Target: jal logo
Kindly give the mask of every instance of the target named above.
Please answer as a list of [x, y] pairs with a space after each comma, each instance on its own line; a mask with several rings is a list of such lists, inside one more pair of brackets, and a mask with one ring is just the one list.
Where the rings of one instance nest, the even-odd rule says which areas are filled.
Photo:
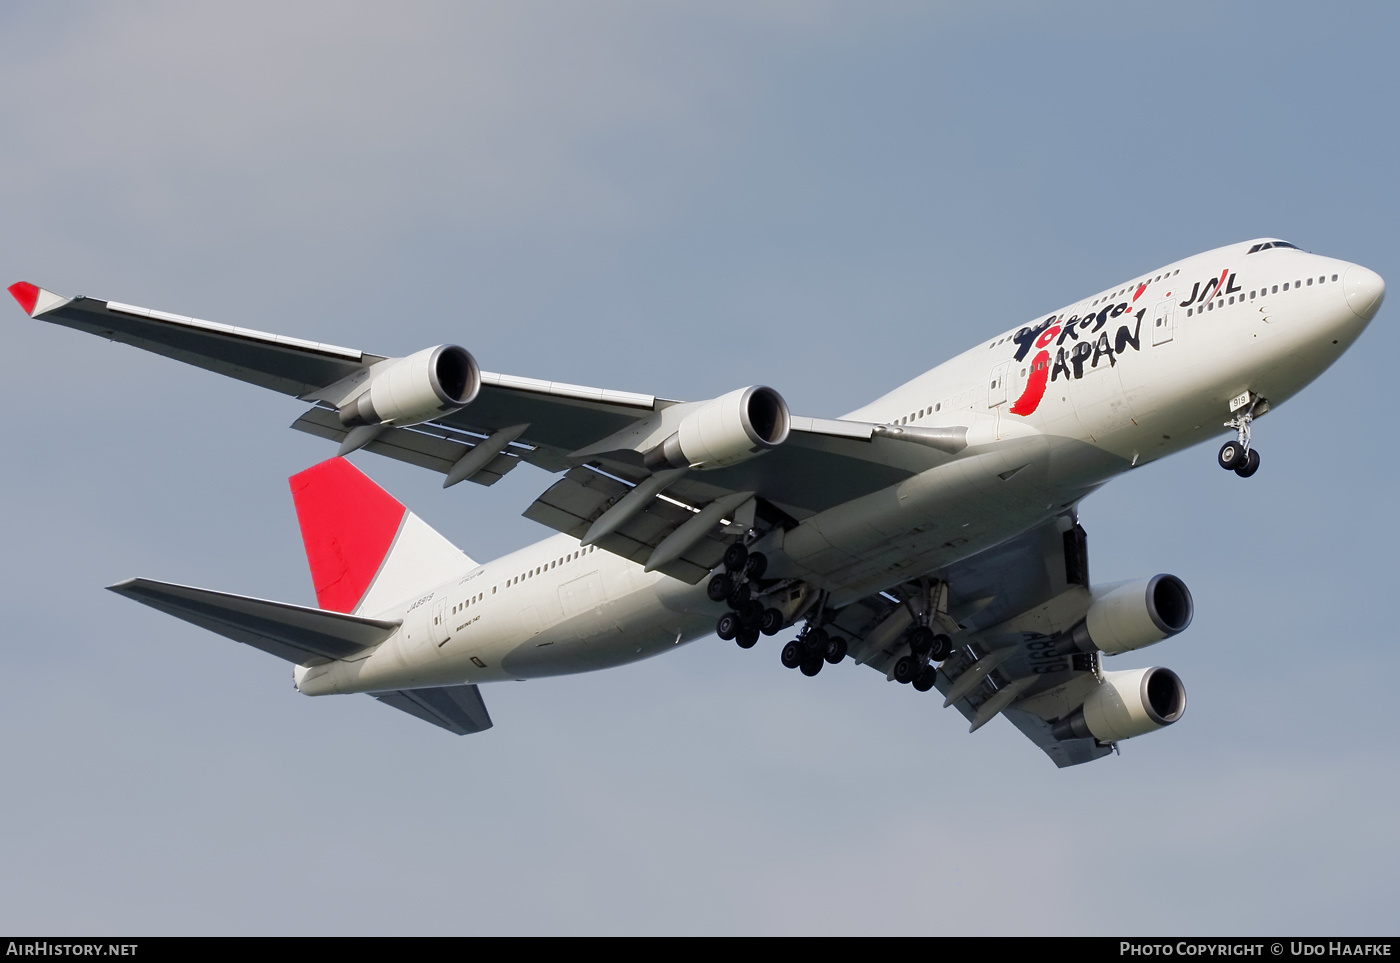
[[1233, 273], [1227, 268], [1221, 274], [1219, 278], [1212, 277], [1203, 283], [1197, 280], [1190, 296], [1187, 300], [1179, 302], [1179, 306], [1184, 308], [1198, 303], [1203, 304], [1215, 297], [1235, 294], [1243, 289], [1236, 283], [1237, 275]]

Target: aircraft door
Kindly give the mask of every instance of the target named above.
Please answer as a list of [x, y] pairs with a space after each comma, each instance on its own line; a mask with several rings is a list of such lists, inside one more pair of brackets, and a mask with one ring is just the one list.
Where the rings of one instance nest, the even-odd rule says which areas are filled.
[[1158, 346], [1174, 340], [1173, 319], [1175, 302], [1170, 299], [1159, 301], [1154, 308], [1152, 317], [1153, 345]]
[[988, 409], [994, 408], [1005, 403], [1008, 398], [1008, 389], [1007, 382], [1010, 372], [1012, 362], [1003, 362], [992, 369], [988, 382]]
[[430, 636], [433, 643], [440, 646], [446, 643], [450, 638], [450, 628], [448, 614], [448, 600], [444, 598], [437, 601], [433, 606], [430, 624]]

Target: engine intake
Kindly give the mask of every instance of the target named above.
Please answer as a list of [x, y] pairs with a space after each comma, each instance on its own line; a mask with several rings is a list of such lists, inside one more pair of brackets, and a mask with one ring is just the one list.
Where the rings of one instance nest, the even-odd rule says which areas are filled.
[[1180, 720], [1186, 707], [1186, 695], [1182, 682], [1173, 671], [1159, 667], [1104, 673], [1103, 680], [1081, 707], [1055, 723], [1051, 731], [1057, 739], [1086, 738], [1092, 737], [1103, 743], [1115, 742], [1157, 730]]
[[645, 465], [652, 471], [675, 468], [715, 469], [744, 461], [781, 444], [787, 439], [790, 429], [790, 413], [785, 401], [774, 389], [764, 386], [752, 386], [728, 393], [703, 404], [684, 418], [676, 432], [644, 456]]
[[348, 428], [370, 425], [412, 425], [421, 423], [466, 406], [474, 400], [481, 388], [480, 370], [473, 356], [463, 348], [455, 345], [442, 345], [423, 350], [396, 361], [374, 375], [369, 388], [338, 410], [341, 423]]
[[1147, 579], [1094, 588], [1092, 602], [1084, 619], [1061, 636], [1056, 645], [1057, 652], [1067, 654], [1077, 650], [1087, 652], [1101, 650], [1109, 654], [1117, 654], [1147, 646], [1185, 630], [1191, 623], [1194, 612], [1193, 598], [1184, 582], [1176, 576], [1163, 574]]

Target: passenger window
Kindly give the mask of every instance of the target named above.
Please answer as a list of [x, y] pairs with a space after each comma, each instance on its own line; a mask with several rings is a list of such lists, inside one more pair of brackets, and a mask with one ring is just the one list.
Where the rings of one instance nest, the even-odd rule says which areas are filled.
[[1307, 281], [1307, 286], [1312, 286], [1314, 280], [1310, 277]]
[[1228, 303], [1233, 305], [1235, 301], [1235, 300], [1234, 296], [1232, 296], [1228, 299]]
[[1286, 283], [1283, 285], [1283, 289], [1286, 293], [1289, 289], [1289, 285], [1290, 284]]
[[1336, 282], [1338, 279], [1338, 275], [1334, 274], [1331, 277], [1331, 281]]
[[1279, 293], [1279, 288], [1276, 284], [1272, 288], [1272, 293], [1276, 294]]
[[[1187, 315], [1188, 318], [1193, 316], [1193, 309], [1188, 308]], [[1161, 319], [1158, 319], [1157, 324], [1160, 326], [1162, 322]]]

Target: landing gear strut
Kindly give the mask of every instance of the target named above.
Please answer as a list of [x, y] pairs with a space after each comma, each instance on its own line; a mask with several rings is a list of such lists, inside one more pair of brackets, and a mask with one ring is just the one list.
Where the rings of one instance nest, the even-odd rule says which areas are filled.
[[944, 661], [952, 654], [954, 646], [950, 636], [934, 628], [956, 627], [956, 623], [948, 616], [948, 588], [946, 582], [936, 581], [932, 584], [922, 581], [922, 609], [916, 612], [911, 602], [906, 601], [917, 623], [908, 633], [907, 642], [909, 653], [896, 660], [890, 677], [902, 684], [912, 684], [917, 691], [926, 692], [932, 689], [936, 683], [938, 670], [937, 663]]

